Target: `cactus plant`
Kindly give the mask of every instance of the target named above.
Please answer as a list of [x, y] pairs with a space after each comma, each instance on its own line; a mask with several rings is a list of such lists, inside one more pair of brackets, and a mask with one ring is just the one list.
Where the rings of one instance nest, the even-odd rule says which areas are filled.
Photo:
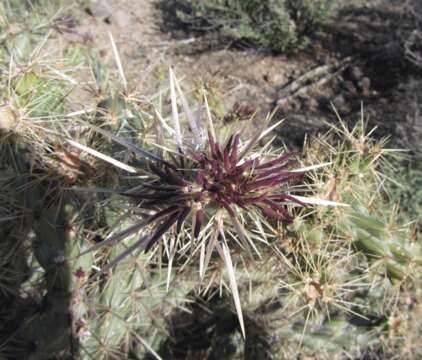
[[[260, 132], [247, 141], [242, 141], [239, 133], [225, 135], [216, 133], [208, 108], [208, 133], [205, 137], [193, 114], [174, 74], [170, 70], [170, 91], [172, 103], [173, 129], [166, 127], [174, 136], [175, 149], [169, 149], [165, 158], [136, 145], [101, 128], [93, 127], [94, 130], [142, 158], [133, 167], [72, 140], [67, 140], [71, 145], [134, 175], [131, 187], [115, 189], [93, 188], [94, 192], [118, 194], [133, 200], [139, 212], [144, 212], [139, 222], [95, 245], [92, 250], [120, 241], [128, 236], [142, 232], [141, 237], [101, 270], [100, 275], [135, 251], [149, 251], [162, 238], [170, 270], [173, 262], [197, 254], [199, 255], [199, 271], [201, 280], [216, 249], [223, 260], [229, 275], [229, 281], [241, 328], [244, 333], [244, 325], [230, 252], [229, 248], [240, 249], [260, 257], [259, 243], [267, 244], [275, 231], [270, 222], [286, 224], [291, 223], [293, 219], [286, 207], [290, 204], [302, 206], [307, 202], [320, 203], [301, 196], [292, 195], [288, 185], [291, 180], [302, 176], [304, 171], [289, 169], [290, 154], [271, 149], [271, 141], [261, 150], [256, 144], [281, 122]], [[180, 96], [192, 137], [192, 145], [183, 141], [177, 106], [176, 93]], [[334, 202], [325, 201], [325, 205], [338, 205]], [[226, 137], [224, 146], [220, 139]], [[136, 182], [141, 175], [142, 183]]]
[[[191, 109], [176, 77], [171, 73], [169, 116], [166, 116], [166, 104], [158, 95], [159, 110], [124, 91], [95, 83], [97, 111], [72, 113], [61, 99], [72, 86], [65, 76], [75, 75], [72, 59], [70, 69], [37, 59], [29, 65], [27, 56], [40, 41], [39, 34], [23, 31], [16, 36], [10, 31], [19, 19], [9, 12], [21, 5], [12, 0], [9, 8], [0, 3], [1, 51], [6, 47], [12, 56], [0, 65], [10, 82], [1, 81], [0, 126], [0, 359], [80, 358], [85, 359], [143, 358], [274, 359], [316, 358], [320, 359], [369, 358], [417, 359], [422, 356], [418, 334], [422, 331], [420, 297], [421, 288], [419, 235], [398, 213], [386, 194], [389, 177], [382, 171], [394, 149], [385, 148], [385, 141], [374, 140], [361, 121], [350, 131], [341, 120], [327, 134], [311, 137], [301, 156], [294, 156], [303, 171], [295, 172], [288, 161], [290, 157], [266, 137], [279, 123], [256, 135], [251, 141], [232, 124], [216, 123], [213, 114], [223, 119], [219, 101], [212, 101], [219, 109], [211, 109], [204, 97], [204, 118]], [[302, 206], [305, 201], [333, 205], [346, 202], [350, 207]], [[302, 12], [296, 3], [290, 2], [298, 20]], [[15, 62], [29, 66], [28, 72], [20, 72]], [[41, 20], [23, 16], [24, 23]]]
[[[314, 138], [310, 141], [317, 151], [308, 150], [309, 162], [331, 160], [331, 165], [318, 172], [310, 172], [313, 188], [320, 198], [346, 200], [354, 206], [350, 209], [326, 208], [302, 209], [289, 227], [281, 227], [269, 246], [261, 249], [262, 259], [248, 259], [238, 252], [232, 255], [243, 313], [246, 332], [245, 343], [233, 341], [226, 358], [267, 359], [316, 357], [320, 359], [368, 358], [418, 359], [420, 342], [415, 337], [421, 327], [418, 321], [409, 321], [420, 312], [418, 297], [421, 278], [419, 272], [421, 251], [412, 235], [411, 224], [400, 224], [394, 206], [384, 197], [382, 184], [384, 180], [380, 169], [391, 151], [383, 147], [386, 142], [370, 139], [360, 121], [351, 132], [346, 127], [334, 128], [330, 134]], [[207, 320], [194, 320], [203, 317], [193, 306], [192, 328], [207, 334], [213, 339], [202, 347], [184, 343], [182, 338], [164, 354], [192, 352], [192, 358], [212, 355], [224, 339], [232, 339], [238, 328], [232, 318], [223, 315], [229, 308], [235, 310], [229, 298], [223, 296], [218, 302], [218, 306], [213, 305], [214, 300], [229, 281], [229, 275], [223, 273], [222, 279], [215, 281], [216, 264], [200, 292], [210, 308]], [[332, 173], [341, 173], [334, 183]], [[223, 325], [227, 332], [215, 331]], [[175, 327], [179, 318], [175, 315]]]
[[[334, 126], [329, 141], [326, 134], [313, 139], [307, 154], [314, 162], [316, 157], [321, 161], [331, 160], [332, 165], [312, 176], [314, 185], [319, 184], [319, 197], [347, 201], [354, 209], [319, 208], [312, 214], [305, 208], [288, 229], [280, 232], [280, 239], [272, 247], [272, 253], [265, 252], [265, 260], [254, 267], [254, 271], [238, 262], [236, 268], [244, 312], [254, 328], [258, 329], [271, 350], [267, 352], [276, 358], [296, 358], [302, 356], [341, 359], [345, 357], [396, 358], [417, 359], [419, 354], [416, 346], [411, 344], [413, 332], [418, 326], [407, 333], [409, 313], [400, 311], [417, 312], [418, 306], [415, 297], [421, 280], [417, 270], [420, 266], [421, 248], [413, 239], [411, 224], [400, 224], [394, 206], [385, 199], [382, 185], [385, 180], [380, 171], [392, 150], [384, 148], [385, 141], [376, 141], [367, 135], [362, 120], [350, 132], [344, 124], [339, 128]], [[335, 149], [330, 143], [336, 143]]]

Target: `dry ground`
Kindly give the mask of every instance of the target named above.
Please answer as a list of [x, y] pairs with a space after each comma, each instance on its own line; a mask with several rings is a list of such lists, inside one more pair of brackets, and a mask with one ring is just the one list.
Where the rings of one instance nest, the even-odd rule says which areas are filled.
[[359, 118], [362, 105], [371, 124], [379, 126], [378, 135], [391, 135], [397, 145], [421, 152], [415, 130], [419, 131], [422, 125], [420, 120], [415, 120], [417, 101], [408, 99], [409, 79], [419, 81], [421, 74], [404, 60], [399, 36], [405, 20], [401, 14], [402, 2], [393, 0], [345, 1], [339, 3], [334, 15], [323, 31], [315, 36], [309, 49], [293, 55], [274, 55], [253, 48], [240, 49], [228, 43], [221, 43], [213, 33], [203, 37], [195, 37], [184, 29], [180, 29], [167, 10], [172, 6], [172, 1], [150, 0], [86, 0], [84, 4], [76, 7], [77, 29], [81, 36], [65, 34], [70, 42], [88, 38], [89, 46], [94, 46], [102, 58], [112, 64], [113, 58], [108, 32], [112, 32], [118, 46], [130, 89], [146, 94], [151, 94], [166, 81], [168, 66], [173, 66], [178, 76], [184, 79], [185, 87], [192, 89], [199, 84], [205, 84], [219, 97], [225, 100], [218, 104], [223, 115], [237, 110], [236, 103], [258, 110], [259, 115], [264, 115], [278, 107], [277, 118], [286, 118], [282, 132], [283, 139], [289, 146], [301, 146], [306, 133], [322, 129], [325, 121], [336, 121], [331, 102], [336, 107], [342, 117], [353, 123]]

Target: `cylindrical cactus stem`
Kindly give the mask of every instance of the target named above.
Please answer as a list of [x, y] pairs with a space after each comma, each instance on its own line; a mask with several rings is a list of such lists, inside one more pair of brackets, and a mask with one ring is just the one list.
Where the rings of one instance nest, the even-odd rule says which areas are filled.
[[345, 223], [342, 227], [344, 233], [348, 235], [356, 246], [369, 256], [376, 260], [383, 262], [388, 275], [392, 278], [400, 280], [410, 276], [414, 266], [422, 266], [422, 256], [421, 249], [416, 244], [412, 244], [405, 238], [409, 236], [409, 229], [403, 229], [391, 231], [388, 224], [374, 217], [363, 212], [354, 212], [347, 215]]

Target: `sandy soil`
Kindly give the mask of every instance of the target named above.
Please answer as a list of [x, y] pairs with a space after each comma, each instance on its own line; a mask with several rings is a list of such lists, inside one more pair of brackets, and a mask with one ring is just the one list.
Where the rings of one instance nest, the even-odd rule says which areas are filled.
[[230, 114], [241, 104], [258, 111], [260, 119], [278, 106], [276, 118], [287, 118], [281, 130], [283, 139], [289, 146], [300, 146], [306, 133], [324, 129], [324, 121], [337, 121], [332, 108], [332, 103], [344, 119], [353, 124], [360, 116], [362, 105], [371, 125], [378, 125], [378, 136], [391, 135], [397, 145], [420, 151], [417, 139], [412, 139], [411, 133], [422, 125], [414, 122], [415, 103], [411, 104], [401, 95], [409, 86], [409, 77], [420, 77], [420, 73], [403, 60], [399, 39], [399, 31], [402, 21], [400, 1], [388, 0], [362, 1], [358, 0], [338, 2], [336, 11], [326, 28], [313, 39], [311, 48], [291, 56], [281, 55], [277, 56], [253, 49], [236, 49], [230, 44], [218, 42], [214, 36], [196, 37], [176, 27], [161, 9], [165, 3], [158, 0], [90, 0], [85, 7], [78, 8], [78, 31], [90, 38], [103, 60], [115, 67], [109, 36], [111, 31], [119, 49], [129, 89], [147, 95], [155, 92], [158, 84], [165, 85], [168, 66], [173, 66], [178, 76], [182, 78], [186, 90], [192, 89], [200, 83], [210, 87], [214, 93], [224, 99], [221, 111]]

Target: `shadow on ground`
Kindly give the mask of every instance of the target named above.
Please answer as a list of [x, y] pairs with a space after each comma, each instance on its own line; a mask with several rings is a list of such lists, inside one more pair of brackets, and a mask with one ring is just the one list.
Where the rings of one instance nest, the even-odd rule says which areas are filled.
[[[270, 352], [271, 347], [268, 341], [268, 336], [260, 325], [245, 313], [245, 328], [248, 335], [245, 341], [240, 333], [238, 318], [230, 307], [231, 299], [217, 296], [207, 300], [199, 298], [189, 306], [190, 312], [180, 311], [174, 312], [169, 320], [170, 337], [163, 344], [159, 350], [159, 354], [163, 359], [182, 360], [190, 360], [199, 359], [214, 360], [225, 359], [268, 360], [272, 358]], [[143, 360], [153, 360], [154, 356], [150, 355]]]
[[[177, 40], [193, 38], [192, 43], [188, 43], [176, 52], [193, 58], [194, 68], [201, 76], [218, 67], [218, 73], [213, 78], [224, 83], [223, 88], [227, 88], [228, 79], [235, 79], [239, 84], [236, 89], [243, 87], [244, 91], [231, 92], [230, 97], [237, 96], [235, 100], [256, 106], [258, 100], [261, 112], [257, 118], [261, 118], [278, 106], [275, 118], [286, 118], [280, 134], [289, 147], [301, 147], [306, 135], [327, 130], [326, 122], [338, 122], [333, 110], [332, 103], [342, 118], [352, 126], [361, 116], [362, 105], [370, 127], [377, 126], [376, 137], [391, 136], [393, 145], [418, 150], [417, 140], [405, 135], [422, 125], [408, 120], [409, 114], [415, 112], [414, 106], [403, 94], [409, 86], [409, 80], [422, 80], [421, 71], [406, 58], [404, 43], [415, 24], [404, 12], [400, 1], [381, 1], [359, 5], [347, 3], [339, 8], [320, 33], [314, 35], [310, 47], [291, 56], [275, 56], [250, 47], [241, 52], [233, 48], [233, 44], [211, 35], [204, 36], [204, 23], [185, 22], [175, 14], [179, 11], [189, 14], [189, 8], [183, 0], [158, 1], [158, 6], [161, 30]], [[315, 69], [322, 68], [329, 66], [324, 73], [319, 72], [319, 77], [311, 77], [300, 85], [298, 91], [285, 94], [286, 89], [301, 77]], [[330, 66], [350, 58], [346, 67]], [[263, 105], [262, 93], [268, 98], [268, 105]], [[248, 66], [245, 58], [251, 59], [256, 63]], [[234, 69], [235, 65], [243, 69], [242, 73]], [[215, 55], [226, 50], [226, 55]], [[188, 77], [193, 70], [187, 69]], [[287, 98], [280, 104], [282, 97]]]
[[[350, 63], [322, 86], [313, 88], [311, 83], [308, 91], [295, 98], [285, 107], [279, 110], [279, 116], [287, 117], [292, 116], [294, 120], [282, 129], [290, 135], [294, 145], [300, 146], [307, 134], [326, 131], [324, 120], [336, 123], [337, 118], [333, 110], [333, 105], [342, 118], [353, 127], [361, 116], [361, 110], [368, 121], [370, 127], [378, 127], [374, 135], [378, 137], [391, 137], [392, 143], [400, 147], [414, 148], [415, 144], [402, 136], [402, 128], [411, 128], [413, 125], [406, 122], [411, 100], [400, 95], [409, 85], [409, 80], [422, 79], [420, 70], [406, 58], [404, 46], [407, 29], [411, 28], [411, 21], [400, 12], [399, 6], [387, 2], [382, 6], [359, 7], [350, 5], [341, 9], [324, 28], [322, 36], [314, 41], [311, 48], [307, 50], [312, 57], [321, 59], [321, 67], [333, 60], [350, 59]], [[327, 78], [334, 74], [326, 74]]]

